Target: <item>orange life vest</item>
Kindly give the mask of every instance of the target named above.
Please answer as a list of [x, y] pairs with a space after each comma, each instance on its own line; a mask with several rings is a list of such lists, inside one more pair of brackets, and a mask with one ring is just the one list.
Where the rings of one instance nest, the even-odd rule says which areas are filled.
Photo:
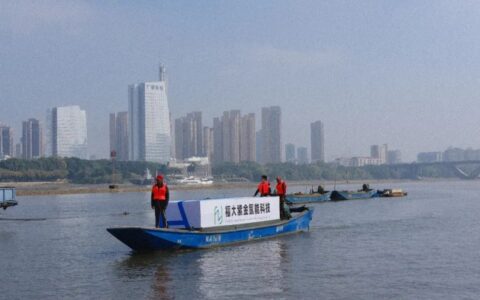
[[153, 198], [155, 201], [165, 201], [166, 199], [167, 190], [167, 186], [164, 182], [163, 186], [159, 187], [155, 184], [152, 188]]
[[286, 193], [287, 187], [285, 182], [283, 181], [279, 182], [281, 183], [277, 183], [276, 188], [278, 196], [279, 195], [284, 196]]
[[267, 181], [263, 182], [262, 180], [258, 186], [258, 190], [261, 196], [265, 196], [269, 195], [270, 185], [271, 184]]

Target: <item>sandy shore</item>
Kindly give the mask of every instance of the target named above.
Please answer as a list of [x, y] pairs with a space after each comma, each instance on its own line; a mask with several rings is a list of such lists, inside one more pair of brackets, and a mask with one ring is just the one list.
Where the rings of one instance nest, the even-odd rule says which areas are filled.
[[[35, 195], [49, 195], [72, 194], [105, 193], [145, 192], [150, 192], [150, 186], [141, 186], [130, 184], [118, 184], [115, 189], [110, 189], [108, 184], [73, 184], [66, 182], [6, 182], [0, 184], [0, 186], [9, 186], [16, 187], [18, 196]], [[253, 182], [237, 182], [233, 183], [216, 183], [209, 185], [169, 185], [171, 190], [184, 190], [207, 189], [247, 188], [254, 189], [256, 188], [257, 183]], [[405, 182], [410, 180], [357, 180], [353, 181], [337, 181], [336, 185], [347, 184], [357, 184], [368, 183], [374, 187], [375, 184]], [[287, 183], [291, 186], [299, 186], [299, 185], [316, 187], [320, 183], [328, 188], [334, 185], [334, 181], [292, 181]]]

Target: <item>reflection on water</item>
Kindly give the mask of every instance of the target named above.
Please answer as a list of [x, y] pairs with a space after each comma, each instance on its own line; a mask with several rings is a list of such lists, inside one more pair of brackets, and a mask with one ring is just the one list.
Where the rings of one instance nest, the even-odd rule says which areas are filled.
[[147, 296], [152, 299], [160, 299], [189, 298], [194, 294], [196, 299], [226, 298], [238, 299], [243, 297], [258, 296], [282, 298], [286, 286], [286, 278], [284, 274], [289, 268], [289, 262], [287, 246], [283, 237], [278, 239], [260, 241], [252, 243], [207, 250], [171, 252], [141, 253], [131, 252], [129, 256], [117, 264], [115, 270], [118, 278], [122, 281], [141, 281], [150, 278], [151, 282]]
[[[278, 296], [282, 294], [283, 290], [283, 270], [286, 269], [283, 265], [287, 260], [284, 241], [281, 239], [263, 241], [253, 244], [244, 244], [214, 251], [205, 251], [198, 260], [198, 264], [200, 271], [200, 275], [198, 279], [198, 291], [203, 298], [226, 297], [237, 298], [251, 295], [262, 296]], [[222, 285], [217, 284], [222, 281]]]

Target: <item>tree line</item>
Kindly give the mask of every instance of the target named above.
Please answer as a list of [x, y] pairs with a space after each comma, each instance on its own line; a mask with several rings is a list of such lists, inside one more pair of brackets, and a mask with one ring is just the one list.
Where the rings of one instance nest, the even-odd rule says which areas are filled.
[[[145, 162], [116, 161], [114, 166], [111, 160], [84, 160], [76, 158], [64, 158], [51, 157], [32, 160], [14, 159], [0, 161], [0, 181], [54, 181], [63, 180], [73, 183], [87, 184], [106, 183], [111, 183], [114, 179], [116, 183], [128, 182], [142, 179], [147, 168], [153, 175], [157, 171], [166, 175], [178, 174], [180, 171], [159, 163]], [[264, 173], [270, 177], [281, 176], [289, 180], [357, 180], [380, 179], [415, 179], [419, 177], [430, 177], [435, 178], [456, 177], [450, 169], [440, 166], [430, 166], [422, 167], [421, 171], [416, 170], [408, 165], [389, 165], [354, 167], [346, 167], [331, 163], [315, 163], [303, 165], [298, 165], [291, 163], [280, 163], [263, 165], [253, 162], [230, 163], [226, 162], [212, 167], [213, 176], [219, 179], [231, 180], [238, 179], [257, 181]], [[112, 171], [115, 166], [115, 178], [112, 178]]]
[[[0, 161], [0, 181], [52, 181], [65, 180], [72, 183], [86, 184], [111, 183], [113, 180], [118, 183], [133, 180], [142, 179], [147, 169], [153, 174], [157, 171], [167, 173], [167, 166], [163, 164], [148, 162], [132, 162], [116, 161], [114, 166], [111, 160], [84, 160], [76, 158], [66, 158], [50, 157], [31, 160], [15, 159]], [[115, 173], [112, 172], [115, 166]]]

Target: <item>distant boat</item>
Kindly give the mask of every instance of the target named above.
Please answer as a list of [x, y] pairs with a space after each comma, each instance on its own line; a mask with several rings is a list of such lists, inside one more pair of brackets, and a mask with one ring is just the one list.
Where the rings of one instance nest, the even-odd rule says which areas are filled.
[[9, 207], [10, 207], [18, 205], [18, 203], [16, 200], [16, 188], [12, 187], [0, 187], [0, 208], [2, 208], [5, 210]]
[[330, 201], [330, 197], [331, 193], [327, 191], [323, 193], [311, 192], [313, 193], [305, 193], [307, 194], [301, 193], [287, 194], [285, 200], [286, 198], [287, 203], [298, 204], [321, 202]]
[[276, 220], [237, 225], [200, 229], [173, 229], [141, 227], [120, 227], [108, 228], [107, 231], [132, 249], [138, 251], [144, 251], [161, 250], [207, 248], [216, 247], [274, 237], [295, 232], [308, 231], [313, 212], [313, 208], [307, 207], [292, 209], [292, 218], [288, 220]]
[[379, 197], [403, 197], [408, 195], [408, 193], [400, 189], [386, 189], [382, 191], [382, 190], [377, 191]]
[[213, 179], [208, 177], [202, 178], [191, 176], [189, 177], [183, 178], [178, 180], [177, 182], [178, 184], [197, 185], [204, 185], [213, 184]]
[[332, 192], [330, 197], [332, 201], [354, 200], [359, 199], [367, 199], [371, 198], [376, 197], [378, 196], [377, 191], [372, 190], [366, 191], [361, 191], [363, 190], [357, 191], [335, 191], [337, 190], [333, 191]]

